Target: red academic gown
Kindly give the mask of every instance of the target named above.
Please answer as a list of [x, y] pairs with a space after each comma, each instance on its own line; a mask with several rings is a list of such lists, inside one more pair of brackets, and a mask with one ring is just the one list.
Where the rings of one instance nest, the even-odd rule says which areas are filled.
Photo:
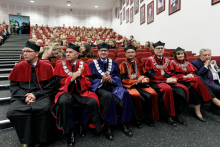
[[[172, 64], [173, 63], [177, 66], [174, 66], [175, 68], [176, 77], [178, 78], [178, 82], [179, 82], [184, 85], [189, 89], [190, 100], [188, 100], [194, 104], [199, 104], [204, 101], [208, 101], [215, 97], [215, 96], [211, 90], [210, 90], [209, 86], [205, 83], [203, 79], [197, 75], [196, 74], [197, 69], [189, 62], [184, 60], [182, 63], [177, 60], [172, 60]], [[182, 77], [188, 74], [192, 74], [195, 76], [192, 78], [184, 78]], [[196, 91], [191, 91], [194, 90]], [[192, 99], [194, 100], [191, 100]]]
[[[171, 77], [176, 78], [175, 74], [174, 73], [174, 66], [177, 66], [171, 62], [168, 58], [163, 57], [162, 61], [160, 61], [156, 55], [155, 55], [147, 59], [145, 63], [145, 69], [148, 71], [144, 74], [151, 79], [149, 85], [158, 93], [159, 99], [159, 105], [160, 115], [164, 116], [168, 115], [173, 116], [175, 116], [175, 113], [179, 113], [185, 110], [187, 106], [188, 102], [189, 92], [188, 94], [188, 89], [183, 85], [178, 83], [172, 84], [167, 84], [166, 82], [167, 78]], [[181, 108], [178, 105], [178, 103], [182, 103]], [[181, 101], [182, 102], [177, 102], [177, 101]], [[164, 113], [167, 112], [168, 114]]]
[[[54, 116], [57, 120], [57, 125], [58, 129], [62, 130], [64, 134], [68, 132], [67, 126], [65, 126], [60, 118], [58, 118], [59, 114], [59, 109], [56, 108], [59, 107], [58, 101], [60, 97], [63, 93], [67, 93], [68, 94], [73, 95], [78, 92], [79, 96], [75, 95], [75, 98], [81, 103], [90, 106], [90, 102], [91, 100], [95, 100], [96, 101], [97, 109], [95, 110], [91, 110], [90, 108], [90, 112], [94, 125], [90, 124], [91, 129], [92, 128], [96, 128], [98, 132], [101, 131], [101, 122], [98, 120], [102, 120], [98, 117], [100, 116], [100, 111], [99, 113], [100, 108], [99, 104], [99, 100], [96, 94], [88, 90], [90, 88], [91, 84], [88, 77], [92, 75], [90, 70], [87, 64], [83, 62], [83, 66], [84, 70], [80, 78], [75, 81], [76, 82], [71, 82], [71, 80], [72, 76], [67, 75], [63, 68], [62, 62], [61, 62], [57, 64], [54, 72], [55, 76], [60, 77], [62, 81], [59, 81], [60, 86], [59, 91], [55, 97], [54, 104], [51, 109]], [[80, 61], [82, 62], [81, 60], [77, 60], [77, 63], [73, 69], [73, 72], [76, 72], [78, 70]], [[66, 62], [67, 67], [71, 72], [72, 70], [72, 66], [70, 62], [66, 60], [63, 61]], [[99, 111], [93, 115], [97, 115], [94, 118], [92, 114], [96, 112], [94, 111]]]
[[[143, 75], [146, 71], [141, 63], [136, 60], [135, 61], [137, 64], [137, 78], [132, 78], [130, 75], [132, 75], [133, 71], [132, 64], [129, 60], [126, 60], [119, 65], [120, 71], [121, 76], [122, 74], [122, 81], [123, 85], [127, 90], [131, 96], [135, 109], [138, 119], [142, 119], [142, 110], [144, 106], [142, 106], [141, 100], [141, 96], [139, 91], [138, 90], [139, 88], [151, 94], [151, 104], [153, 119], [158, 120], [159, 120], [159, 114], [157, 101], [158, 97], [157, 94], [154, 89], [152, 89], [148, 84], [142, 85], [144, 84], [139, 85], [141, 84], [136, 85], [137, 81], [138, 78]], [[127, 63], [130, 73], [131, 74], [128, 74], [127, 66], [126, 66], [125, 62]], [[147, 78], [146, 75], [145, 78]], [[136, 70], [136, 67], [135, 68]]]

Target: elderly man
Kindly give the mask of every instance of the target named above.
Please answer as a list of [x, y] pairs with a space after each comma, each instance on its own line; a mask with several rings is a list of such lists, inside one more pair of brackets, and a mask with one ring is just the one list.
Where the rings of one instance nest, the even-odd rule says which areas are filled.
[[181, 113], [187, 108], [188, 104], [188, 96], [189, 94], [187, 89], [184, 85], [177, 83], [177, 79], [174, 74], [174, 66], [177, 66], [171, 62], [168, 58], [163, 57], [164, 51], [164, 47], [165, 43], [163, 43], [160, 41], [153, 45], [154, 47], [154, 51], [155, 55], [149, 58], [145, 63], [145, 68], [147, 71], [144, 75], [150, 78], [150, 82], [149, 85], [157, 92], [159, 99], [158, 98], [159, 111], [160, 117], [164, 117], [167, 119], [167, 123], [173, 126], [176, 126], [176, 124], [174, 120], [173, 121], [173, 116], [182, 124], [186, 125], [186, 123], [180, 116]]
[[51, 140], [56, 133], [54, 132], [57, 130], [55, 124], [55, 120], [52, 116], [50, 110], [51, 106], [52, 106], [50, 97], [53, 90], [54, 84], [54, 80], [53, 67], [49, 64], [42, 61], [38, 60], [38, 56], [40, 47], [33, 43], [29, 41], [27, 41], [23, 50], [24, 57], [25, 61], [21, 62], [15, 66], [8, 78], [10, 80], [11, 104], [7, 112], [7, 116], [10, 120], [14, 126], [20, 141], [25, 147], [29, 144], [37, 144], [46, 142]]
[[[92, 74], [87, 64], [77, 59], [80, 46], [77, 46], [71, 43], [67, 46], [66, 53], [66, 60], [63, 61], [57, 64], [54, 72], [57, 79], [57, 87], [60, 87], [58, 92], [55, 98], [55, 103], [52, 108], [52, 112], [54, 116], [57, 120], [57, 127], [63, 131], [63, 135], [68, 133], [67, 141], [68, 145], [74, 146], [75, 142], [75, 131], [73, 128], [75, 121], [79, 121], [80, 125], [80, 137], [85, 137], [85, 127], [88, 123], [91, 128], [96, 128], [96, 131], [99, 132], [101, 131], [101, 119], [99, 109], [99, 101], [97, 95], [94, 93], [87, 90], [91, 87], [91, 83], [89, 80]], [[77, 105], [78, 109], [75, 109]], [[79, 116], [80, 118], [76, 117]]]
[[136, 53], [136, 47], [129, 45], [124, 49], [126, 54], [127, 60], [123, 61], [119, 66], [120, 70], [120, 74], [122, 81], [123, 85], [129, 92], [132, 98], [133, 103], [135, 108], [136, 115], [135, 116], [137, 127], [141, 128], [141, 125], [140, 120], [144, 120], [146, 124], [152, 127], [154, 126], [154, 122], [153, 119], [158, 120], [159, 120], [158, 106], [157, 101], [158, 97], [157, 94], [154, 89], [153, 89], [148, 85], [149, 81], [149, 78], [143, 75], [146, 71], [141, 63], [139, 62], [135, 59]]
[[[211, 50], [209, 49], [201, 49], [200, 52], [200, 58], [197, 59], [192, 62], [192, 64], [196, 67], [197, 71], [198, 69], [197, 74], [202, 77], [207, 84], [210, 85], [211, 89], [214, 93], [217, 98], [219, 99], [220, 97], [220, 77], [219, 79], [220, 74], [219, 73], [220, 71], [218, 62], [215, 60], [211, 59]], [[210, 110], [215, 114], [220, 116], [220, 109], [213, 103], [211, 103], [211, 105]]]
[[[121, 128], [125, 135], [131, 137], [133, 136], [132, 132], [128, 128], [125, 123], [131, 121], [133, 118], [133, 107], [131, 98], [128, 91], [124, 89], [121, 81], [119, 77], [118, 78], [118, 74], [120, 74], [120, 70], [116, 62], [111, 59], [108, 58], [109, 47], [110, 47], [107, 43], [102, 43], [97, 45], [99, 52], [98, 50], [99, 58], [96, 60], [92, 60], [94, 61], [89, 64], [90, 69], [92, 73], [92, 83], [91, 90], [97, 94], [99, 98], [100, 102], [100, 103], [102, 118], [105, 122], [105, 129], [104, 127], [106, 137], [109, 141], [113, 140], [113, 136], [112, 132], [111, 125], [115, 125], [118, 123], [120, 124]], [[117, 119], [117, 115], [119, 115], [119, 120]]]

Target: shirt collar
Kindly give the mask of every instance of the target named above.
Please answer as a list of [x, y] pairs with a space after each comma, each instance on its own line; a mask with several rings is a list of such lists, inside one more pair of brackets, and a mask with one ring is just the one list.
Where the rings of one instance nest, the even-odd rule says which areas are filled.
[[157, 56], [158, 59], [162, 60], [163, 59], [163, 55], [162, 57]]
[[77, 60], [73, 63], [70, 64], [72, 65], [76, 65], [77, 64]]
[[34, 65], [34, 68], [37, 64], [37, 60], [35, 63], [31, 63], [33, 67]]
[[105, 61], [106, 61], [107, 64], [107, 57], [106, 60], [104, 60], [100, 58], [102, 62]]

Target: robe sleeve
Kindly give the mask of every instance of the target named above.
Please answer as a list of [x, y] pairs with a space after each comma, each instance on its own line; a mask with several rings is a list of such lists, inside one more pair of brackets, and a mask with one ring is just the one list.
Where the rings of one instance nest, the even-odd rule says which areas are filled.
[[48, 83], [46, 84], [45, 85], [41, 87], [42, 91], [40, 90], [33, 92], [32, 91], [33, 96], [34, 94], [36, 98], [37, 99], [42, 96], [46, 95], [50, 95], [50, 97], [52, 93], [54, 88], [54, 84], [55, 78], [54, 77], [46, 81], [43, 81]]
[[13, 98], [17, 98], [23, 101], [25, 101], [26, 96], [24, 95], [28, 94], [19, 86], [19, 82], [14, 81], [10, 81], [10, 89], [11, 95]]
[[[197, 69], [197, 72], [199, 76], [203, 76], [205, 73], [206, 75], [206, 73], [208, 70], [209, 69], [204, 66], [201, 67], [193, 62], [192, 61], [192, 65]], [[198, 64], [199, 64], [199, 63], [198, 62]]]

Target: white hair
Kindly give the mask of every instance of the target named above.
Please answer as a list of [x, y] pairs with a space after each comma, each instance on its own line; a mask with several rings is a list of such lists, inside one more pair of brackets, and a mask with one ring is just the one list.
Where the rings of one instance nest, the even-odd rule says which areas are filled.
[[204, 49], [201, 49], [199, 53], [200, 53], [201, 56], [202, 54], [202, 53], [206, 51], [210, 51], [211, 53], [211, 49], [206, 48], [202, 48]]

